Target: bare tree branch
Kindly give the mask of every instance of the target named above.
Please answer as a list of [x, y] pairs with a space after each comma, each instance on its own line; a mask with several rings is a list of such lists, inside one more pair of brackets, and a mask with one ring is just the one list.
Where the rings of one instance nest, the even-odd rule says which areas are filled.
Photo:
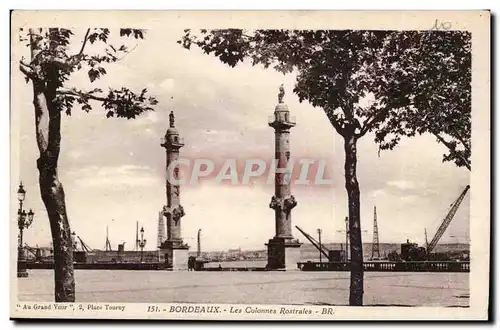
[[121, 58], [117, 58], [116, 61], [117, 62], [118, 62], [124, 59], [127, 55], [135, 50], [138, 46], [138, 44], [136, 44], [130, 51], [126, 51], [126, 52]]
[[20, 64], [23, 65], [25, 67], [30, 69], [33, 70], [33, 67], [26, 63], [22, 60], [21, 59]]
[[471, 152], [470, 147], [470, 146], [466, 141], [458, 132], [454, 127], [450, 127], [451, 130], [455, 133], [454, 136], [455, 137], [460, 141], [466, 150], [466, 151], [470, 153]]
[[449, 149], [450, 153], [454, 154], [456, 157], [461, 159], [464, 163], [468, 170], [471, 170], [471, 166], [469, 160], [465, 158], [457, 152], [455, 148], [450, 142], [446, 141], [443, 137], [436, 133], [433, 133], [434, 137], [435, 135], [437, 139]]
[[358, 133], [358, 137], [360, 137], [366, 134], [373, 126], [373, 125], [376, 115], [374, 112], [372, 115], [368, 116], [361, 126], [361, 129], [359, 135]]
[[97, 96], [92, 94], [92, 93], [79, 90], [75, 89], [76, 88], [73, 88], [69, 89], [58, 89], [57, 92], [58, 95], [68, 95], [90, 99], [103, 102], [107, 99], [106, 98]]
[[90, 31], [92, 29], [88, 28], [84, 38], [82, 46], [78, 54], [76, 55], [78, 56], [82, 55], [86, 45]]
[[29, 78], [32, 79], [34, 78], [34, 73], [32, 69], [28, 66], [21, 62], [20, 62], [19, 70]]
[[337, 132], [342, 136], [344, 136], [345, 132], [345, 131], [339, 122], [334, 114], [333, 110], [325, 109], [325, 113], [326, 113], [329, 120], [332, 125]]
[[387, 113], [390, 111], [389, 107], [387, 107], [383, 109], [378, 111], [373, 110], [371, 115], [367, 117], [367, 118], [363, 123], [361, 126], [361, 129], [359, 134], [357, 134], [359, 138], [360, 137], [363, 136], [371, 129], [375, 126], [380, 119], [381, 118], [385, 118]]

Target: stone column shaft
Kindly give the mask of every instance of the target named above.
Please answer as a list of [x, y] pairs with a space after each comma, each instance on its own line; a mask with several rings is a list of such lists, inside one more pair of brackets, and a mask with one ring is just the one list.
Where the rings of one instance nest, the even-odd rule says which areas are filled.
[[166, 149], [166, 204], [163, 208], [163, 213], [167, 220], [166, 222], [167, 236], [165, 244], [176, 248], [183, 246], [181, 232], [181, 218], [185, 215], [184, 210], [180, 202], [179, 167], [179, 151], [184, 145], [183, 139], [179, 135], [179, 133], [174, 124], [174, 116], [172, 111], [170, 117], [170, 126], [167, 131], [161, 145]]
[[[167, 210], [166, 214], [167, 222], [167, 240], [181, 241], [181, 223], [180, 218], [176, 220], [173, 215], [173, 211], [179, 208], [180, 204], [180, 188], [179, 184], [172, 184], [167, 176], [171, 174], [169, 172], [167, 175], [166, 190]], [[171, 163], [177, 162], [179, 158], [179, 149], [167, 149], [166, 158], [166, 166], [167, 172]], [[171, 173], [173, 179], [177, 181], [179, 178], [179, 168], [176, 164]]]
[[[275, 196], [277, 200], [284, 201], [291, 197], [290, 181], [291, 173], [288, 168], [290, 155], [290, 143], [289, 141], [290, 133], [289, 129], [277, 128], [275, 130], [275, 147], [277, 170], [275, 176]], [[290, 238], [292, 237], [291, 218], [291, 213], [284, 207], [275, 208], [276, 237]], [[285, 174], [280, 172], [285, 171]]]

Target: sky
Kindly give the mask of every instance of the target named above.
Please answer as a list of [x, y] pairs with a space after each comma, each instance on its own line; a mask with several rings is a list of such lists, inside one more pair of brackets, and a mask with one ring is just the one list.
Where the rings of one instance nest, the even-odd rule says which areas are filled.
[[[347, 199], [344, 184], [343, 165], [344, 161], [343, 140], [334, 131], [322, 110], [300, 100], [292, 93], [294, 77], [246, 64], [231, 68], [197, 49], [186, 50], [175, 42], [184, 34], [182, 30], [157, 29], [148, 31], [144, 40], [131, 42], [131, 47], [138, 46], [119, 62], [106, 68], [108, 75], [91, 85], [84, 72], [77, 73], [67, 85], [83, 89], [125, 86], [137, 91], [145, 88], [160, 101], [156, 111], [145, 113], [135, 120], [108, 119], [97, 103], [89, 114], [75, 108], [71, 117], [63, 116], [59, 176], [65, 190], [67, 210], [71, 228], [92, 248], [104, 250], [107, 225], [112, 246], [125, 242], [126, 250], [134, 247], [136, 222], [145, 229], [146, 249], [154, 249], [156, 244], [158, 213], [165, 203], [165, 151], [159, 144], [168, 126], [168, 113], [174, 110], [176, 127], [185, 141], [180, 157], [191, 159], [208, 158], [219, 164], [230, 158], [241, 160], [252, 158], [271, 159], [274, 153], [274, 130], [267, 125], [277, 103], [278, 88], [283, 82], [286, 93], [284, 100], [298, 124], [291, 131], [290, 139], [292, 159], [312, 158], [326, 161], [327, 174], [333, 183], [329, 185], [292, 185], [292, 193], [299, 203], [292, 213], [293, 223], [312, 235], [322, 227], [322, 242], [344, 242], [344, 219], [347, 214]], [[442, 163], [442, 156], [447, 150], [432, 137], [426, 135], [403, 139], [395, 150], [379, 152], [370, 133], [358, 142], [358, 177], [361, 193], [361, 220], [364, 243], [373, 240], [373, 206], [377, 207], [379, 242], [399, 243], [409, 240], [424, 244], [424, 227], [431, 239], [453, 203], [469, 182], [469, 172], [450, 163]], [[202, 250], [265, 249], [265, 243], [274, 235], [274, 211], [268, 207], [275, 188], [262, 180], [253, 181], [248, 185], [230, 185], [207, 180], [195, 185], [181, 186], [181, 201], [186, 213], [182, 220], [182, 234], [186, 242], [195, 250], [197, 230], [202, 228]], [[19, 112], [19, 145], [12, 145], [19, 153], [19, 174], [27, 191], [25, 206], [35, 212], [34, 222], [24, 235], [28, 245], [47, 246], [51, 238], [47, 214], [40, 197], [36, 164], [38, 153], [34, 132], [34, 115], [31, 85], [25, 83], [19, 71], [13, 69], [13, 111]], [[466, 197], [441, 242], [446, 243], [469, 242], [469, 196]], [[77, 29], [73, 46], [77, 50], [84, 31]], [[16, 55], [27, 55], [27, 49], [17, 45]], [[304, 237], [294, 228], [294, 236], [305, 242]], [[19, 182], [13, 182], [11, 189], [14, 194]]]

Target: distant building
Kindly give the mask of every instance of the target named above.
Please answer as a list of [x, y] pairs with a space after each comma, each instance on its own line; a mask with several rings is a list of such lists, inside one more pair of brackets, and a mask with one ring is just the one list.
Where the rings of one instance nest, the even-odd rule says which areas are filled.
[[239, 249], [229, 249], [227, 253], [227, 257], [231, 259], [236, 258], [240, 258], [242, 253], [241, 248], [237, 248]]

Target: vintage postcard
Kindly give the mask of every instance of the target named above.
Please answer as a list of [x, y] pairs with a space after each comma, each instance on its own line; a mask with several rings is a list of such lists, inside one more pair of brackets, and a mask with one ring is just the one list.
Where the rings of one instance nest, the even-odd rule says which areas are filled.
[[488, 320], [490, 239], [490, 11], [13, 11], [11, 23], [11, 221], [11, 318], [257, 320]]

